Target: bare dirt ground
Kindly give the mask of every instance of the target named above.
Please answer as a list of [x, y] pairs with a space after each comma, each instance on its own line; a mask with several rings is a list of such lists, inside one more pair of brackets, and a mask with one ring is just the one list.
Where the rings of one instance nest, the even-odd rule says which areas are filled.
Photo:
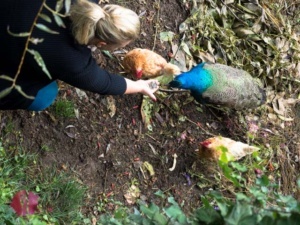
[[[126, 204], [124, 196], [127, 189], [134, 183], [139, 187], [144, 198], [149, 201], [154, 200], [154, 192], [160, 189], [173, 195], [179, 204], [184, 204], [185, 211], [189, 211], [200, 205], [200, 195], [205, 193], [209, 188], [215, 188], [215, 184], [207, 182], [207, 185], [198, 185], [204, 183], [200, 176], [192, 176], [192, 171], [197, 171], [197, 174], [206, 174], [206, 168], [199, 163], [195, 151], [199, 142], [211, 136], [210, 134], [227, 136], [242, 141], [246, 141], [245, 134], [248, 126], [240, 123], [235, 112], [229, 114], [202, 106], [193, 101], [185, 103], [189, 93], [170, 94], [170, 97], [159, 102], [165, 106], [152, 118], [153, 132], [148, 131], [143, 125], [140, 110], [142, 95], [116, 96], [112, 97], [99, 95], [87, 92], [87, 96], [80, 97], [74, 88], [62, 83], [59, 98], [65, 98], [75, 103], [75, 107], [78, 111], [78, 118], [67, 119], [55, 116], [52, 108], [39, 113], [35, 113], [24, 111], [13, 111], [1, 112], [1, 123], [2, 129], [10, 123], [15, 130], [21, 132], [21, 139], [19, 140], [26, 151], [40, 154], [40, 164], [45, 167], [56, 165], [58, 169], [64, 170], [74, 173], [83, 184], [87, 185], [90, 198], [86, 202], [88, 210], [92, 210], [95, 202], [100, 201], [109, 196]], [[159, 3], [152, 1], [127, 1], [122, 4], [141, 14], [142, 30], [140, 39], [125, 48], [127, 51], [135, 47], [153, 49], [169, 60], [170, 47], [167, 42], [161, 43], [157, 36], [160, 31], [170, 30], [178, 34], [178, 26], [189, 14], [189, 10], [178, 0], [164, 0]], [[101, 60], [101, 65], [111, 72], [119, 73], [123, 71], [118, 61], [105, 56], [105, 61]], [[116, 114], [111, 118], [107, 102], [111, 97], [115, 100]], [[150, 176], [146, 169], [141, 170], [141, 165], [145, 162], [149, 162], [153, 167], [155, 172], [155, 176]], [[176, 113], [169, 106], [176, 100], [181, 109]], [[175, 170], [171, 172], [168, 168], [172, 167], [174, 152], [178, 156]], [[6, 136], [7, 144], [11, 144], [16, 140], [12, 137]], [[184, 177], [185, 173], [189, 173], [191, 177], [191, 183]], [[188, 119], [182, 122], [180, 120], [180, 115], [185, 115]], [[116, 59], [121, 59], [121, 55], [114, 55]], [[109, 3], [120, 3], [114, 0]], [[296, 164], [295, 171], [299, 170]]]

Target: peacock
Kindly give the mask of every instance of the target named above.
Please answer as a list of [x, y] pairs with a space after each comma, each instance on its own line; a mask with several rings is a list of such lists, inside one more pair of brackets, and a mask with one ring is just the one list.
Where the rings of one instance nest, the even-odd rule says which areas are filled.
[[266, 102], [266, 94], [260, 81], [252, 77], [248, 72], [225, 65], [208, 63], [200, 63], [189, 71], [184, 72], [177, 76], [169, 83], [169, 87], [184, 89], [190, 90], [192, 96], [199, 102], [203, 104], [213, 104], [235, 109], [240, 110], [250, 108], [255, 108]]

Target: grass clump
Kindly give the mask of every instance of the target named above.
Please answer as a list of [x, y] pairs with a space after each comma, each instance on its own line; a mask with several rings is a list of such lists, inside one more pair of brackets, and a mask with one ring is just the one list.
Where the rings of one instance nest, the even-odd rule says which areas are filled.
[[72, 101], [62, 99], [58, 99], [53, 106], [53, 110], [56, 116], [66, 118], [73, 118], [75, 117], [74, 104]]
[[[63, 171], [59, 171], [56, 167], [45, 169], [38, 165], [36, 156], [31, 154], [25, 153], [17, 147], [7, 150], [0, 144], [0, 224], [27, 224], [39, 225], [48, 224], [83, 224], [83, 217], [79, 210], [82, 207], [86, 189], [80, 184], [70, 175]], [[10, 206], [13, 197], [19, 190], [24, 190], [32, 192], [39, 196], [38, 203], [38, 209], [34, 214], [21, 217], [19, 217]]]
[[41, 171], [32, 170], [30, 175], [27, 178], [27, 188], [31, 190], [35, 190], [41, 197], [40, 202], [49, 215], [54, 218], [62, 224], [80, 224], [81, 218], [80, 209], [83, 204], [83, 200], [85, 196], [86, 189], [76, 181], [72, 177], [72, 176], [60, 171], [56, 167], [52, 167]]

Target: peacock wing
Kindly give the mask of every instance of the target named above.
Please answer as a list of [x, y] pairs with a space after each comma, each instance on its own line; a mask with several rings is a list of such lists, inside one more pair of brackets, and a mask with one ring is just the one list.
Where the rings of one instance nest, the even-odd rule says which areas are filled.
[[228, 107], [237, 109], [252, 108], [256, 107], [260, 105], [264, 102], [265, 96], [264, 92], [261, 87], [258, 81], [245, 71], [224, 65], [218, 64], [205, 64], [204, 69], [208, 70], [211, 75], [213, 79], [213, 84], [202, 94], [202, 98], [209, 103], [222, 105]]

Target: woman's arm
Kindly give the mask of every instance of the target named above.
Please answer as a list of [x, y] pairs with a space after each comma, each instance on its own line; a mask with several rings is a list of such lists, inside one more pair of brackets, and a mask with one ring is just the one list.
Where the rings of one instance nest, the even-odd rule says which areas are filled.
[[139, 80], [135, 81], [128, 79], [125, 78], [126, 83], [127, 87], [125, 93], [126, 94], [143, 93], [141, 94], [148, 95], [152, 100], [156, 101], [156, 98], [154, 94], [159, 88], [159, 83], [158, 81], [153, 79], [151, 80]]

